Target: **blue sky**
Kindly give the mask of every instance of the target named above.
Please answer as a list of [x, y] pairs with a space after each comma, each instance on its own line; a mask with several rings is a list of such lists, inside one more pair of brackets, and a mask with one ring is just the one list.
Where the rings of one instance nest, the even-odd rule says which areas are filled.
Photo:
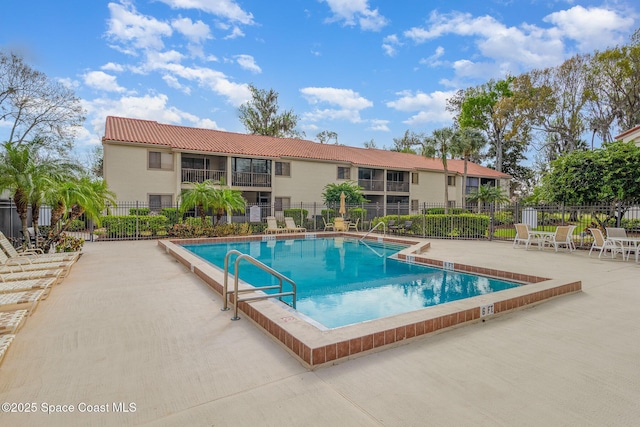
[[278, 91], [280, 109], [292, 109], [300, 118], [298, 127], [310, 141], [322, 130], [337, 132], [340, 144], [359, 146], [373, 139], [379, 148], [388, 147], [408, 129], [425, 133], [453, 123], [444, 103], [455, 91], [506, 75], [557, 65], [570, 56], [625, 43], [639, 25], [640, 7], [636, 1], [525, 0], [397, 1], [365, 0], [116, 0], [112, 1], [86, 0], [4, 0], [0, 20], [0, 48], [21, 54], [32, 67], [72, 86], [87, 110], [87, 119], [76, 143], [81, 151], [100, 143], [107, 115], [148, 119], [170, 124], [245, 132], [238, 119], [238, 106], [249, 99], [248, 84]]

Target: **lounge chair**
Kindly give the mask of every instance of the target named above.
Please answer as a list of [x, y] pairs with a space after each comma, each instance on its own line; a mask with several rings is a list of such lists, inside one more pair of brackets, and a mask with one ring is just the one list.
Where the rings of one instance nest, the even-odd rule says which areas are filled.
[[34, 262], [30, 257], [17, 257], [9, 258], [4, 252], [0, 251], [0, 274], [12, 273], [16, 272], [42, 270], [61, 269], [62, 271], [61, 277], [66, 277], [74, 263], [74, 261], [68, 261]]
[[9, 334], [15, 334], [24, 324], [28, 315], [28, 310], [15, 310], [17, 311], [0, 312], [0, 335]]
[[615, 258], [616, 254], [618, 253], [622, 254], [624, 259], [624, 247], [620, 244], [605, 238], [601, 230], [596, 228], [588, 228], [594, 239], [589, 253], [589, 257], [594, 249], [600, 249], [599, 259], [607, 250], [611, 252], [611, 257]]
[[545, 240], [544, 245], [548, 243], [553, 246], [557, 253], [559, 247], [564, 245], [568, 248], [570, 252], [574, 251], [575, 247], [572, 239], [572, 235], [573, 231], [576, 227], [575, 225], [569, 225], [565, 226], [558, 226], [554, 234], [549, 238]]
[[353, 230], [357, 232], [358, 231], [358, 227], [359, 219], [361, 218], [357, 218], [355, 222], [356, 223], [349, 222], [348, 226], [348, 230]]
[[387, 228], [389, 232], [396, 232], [398, 229], [398, 227], [395, 220], [389, 220], [387, 224]]
[[332, 222], [327, 223], [324, 217], [322, 217], [322, 218], [324, 225], [324, 231], [329, 231], [327, 230], [335, 231], [335, 224]]
[[12, 281], [4, 282], [0, 282], [0, 294], [38, 290], [44, 290], [45, 292], [42, 297], [42, 299], [46, 299], [50, 292], [52, 287], [56, 284], [57, 280], [56, 278], [42, 278], [40, 279], [33, 279]]
[[286, 231], [299, 232], [306, 232], [306, 228], [300, 227], [297, 226], [294, 221], [292, 217], [286, 217], [284, 218], [285, 222], [285, 229]]
[[[625, 228], [619, 227], [606, 227], [606, 233], [607, 239], [615, 240], [616, 238], [623, 239], [627, 239], [628, 237], [627, 233]], [[629, 241], [619, 240], [615, 242], [623, 247], [623, 258], [628, 258], [631, 252], [634, 251], [634, 245]]]
[[544, 240], [530, 231], [528, 224], [520, 223], [519, 224], [515, 224], [516, 234], [513, 244], [514, 249], [519, 243], [524, 243], [527, 251], [529, 246], [534, 243], [537, 244], [540, 248]]
[[47, 278], [52, 278], [56, 279], [56, 283], [59, 283], [61, 280], [61, 276], [63, 272], [61, 269], [51, 269], [47, 270], [22, 271], [20, 272], [0, 274], [0, 283], [5, 282], [10, 282], [28, 280]]
[[44, 290], [31, 290], [33, 291], [28, 291], [0, 294], [0, 312], [13, 311], [22, 309], [27, 310], [29, 314], [33, 313], [37, 307], [38, 303], [44, 294]]
[[265, 230], [265, 234], [275, 234], [282, 233], [286, 231], [285, 229], [278, 226], [276, 218], [273, 216], [269, 216], [266, 218], [267, 222], [267, 227]]
[[71, 261], [76, 261], [81, 256], [80, 252], [67, 253], [69, 252], [61, 253], [56, 253], [46, 254], [40, 249], [29, 249], [19, 253], [2, 232], [0, 232], [0, 246], [5, 253], [11, 258], [20, 257], [27, 257], [33, 260], [33, 262]]
[[0, 335], [0, 363], [1, 365], [2, 361], [15, 337], [15, 335], [13, 334], [8, 334], [4, 335]]

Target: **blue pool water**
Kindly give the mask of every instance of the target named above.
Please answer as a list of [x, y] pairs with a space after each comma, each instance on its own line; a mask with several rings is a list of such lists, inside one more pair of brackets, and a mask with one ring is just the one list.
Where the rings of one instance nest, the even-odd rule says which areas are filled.
[[[344, 238], [281, 240], [184, 245], [185, 248], [222, 269], [226, 253], [232, 249], [248, 254], [295, 281], [297, 285], [297, 310], [328, 328], [333, 328], [392, 315], [519, 286], [515, 283], [404, 262], [389, 257], [403, 248], [393, 244], [365, 242]], [[240, 279], [255, 286], [277, 284], [277, 280], [246, 261], [240, 261]], [[235, 256], [231, 256], [229, 269], [232, 275]]]

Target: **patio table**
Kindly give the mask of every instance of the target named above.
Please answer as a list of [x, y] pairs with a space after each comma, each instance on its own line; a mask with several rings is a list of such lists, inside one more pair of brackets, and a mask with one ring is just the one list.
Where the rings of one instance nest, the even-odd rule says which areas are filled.
[[607, 239], [615, 244], [619, 244], [622, 248], [623, 252], [623, 260], [628, 260], [631, 252], [630, 247], [633, 246], [633, 250], [635, 253], [635, 262], [638, 263], [639, 259], [639, 254], [638, 247], [640, 243], [640, 237], [608, 237]]
[[550, 242], [552, 238], [555, 234], [555, 231], [543, 231], [529, 230], [529, 233], [533, 236], [531, 237], [539, 239], [538, 248], [540, 250], [542, 249], [546, 242]]

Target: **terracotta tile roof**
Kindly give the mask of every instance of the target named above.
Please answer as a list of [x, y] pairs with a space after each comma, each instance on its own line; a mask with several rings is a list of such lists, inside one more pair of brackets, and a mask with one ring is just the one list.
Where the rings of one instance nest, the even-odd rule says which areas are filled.
[[[301, 139], [279, 138], [257, 135], [233, 133], [221, 131], [163, 124], [153, 121], [108, 116], [106, 122], [104, 142], [161, 145], [179, 151], [193, 151], [273, 158], [312, 159], [325, 161], [349, 163], [354, 165], [403, 170], [426, 170], [443, 171], [442, 160], [411, 154], [384, 150], [360, 148], [348, 146], [318, 143]], [[469, 162], [468, 167], [468, 175], [495, 178], [510, 178], [509, 175]], [[448, 160], [448, 167], [451, 172], [463, 173], [463, 160]]]
[[629, 135], [635, 132], [640, 131], [640, 125], [638, 125], [634, 127], [614, 137], [614, 140], [620, 140]]

